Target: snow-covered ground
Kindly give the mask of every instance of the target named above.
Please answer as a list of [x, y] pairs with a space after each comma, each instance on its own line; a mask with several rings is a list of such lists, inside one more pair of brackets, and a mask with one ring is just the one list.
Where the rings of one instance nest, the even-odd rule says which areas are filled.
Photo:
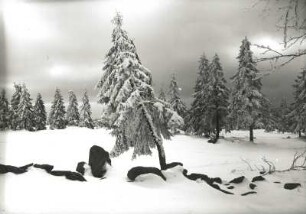
[[[293, 171], [266, 175], [266, 181], [258, 182], [255, 195], [241, 196], [241, 194], [250, 191], [247, 181], [234, 187], [232, 191], [235, 195], [228, 195], [214, 189], [205, 183], [188, 180], [181, 174], [182, 168], [178, 167], [163, 172], [167, 178], [166, 182], [154, 175], [147, 175], [138, 178], [136, 182], [127, 182], [126, 173], [132, 166], [159, 166], [156, 152], [151, 156], [143, 156], [131, 161], [132, 150], [112, 160], [112, 165], [106, 175], [106, 179], [97, 179], [90, 176], [85, 176], [88, 182], [69, 181], [62, 177], [51, 176], [42, 170], [31, 167], [29, 172], [20, 175], [10, 174], [0, 175], [0, 213], [306, 213], [306, 207], [306, 171]], [[243, 175], [250, 181], [258, 172], [255, 166], [265, 165], [262, 161], [262, 156], [273, 162], [277, 169], [289, 168], [296, 151], [303, 151], [306, 146], [306, 142], [291, 134], [266, 133], [261, 130], [255, 130], [256, 139], [254, 144], [247, 142], [248, 133], [244, 131], [235, 131], [228, 134], [215, 145], [207, 143], [206, 139], [183, 135], [174, 136], [171, 141], [164, 141], [167, 158], [167, 162], [178, 161], [182, 162], [189, 173], [203, 173], [212, 177], [218, 176], [227, 181], [236, 177]], [[109, 151], [113, 146], [115, 138], [110, 135], [108, 130], [102, 129], [70, 128], [63, 130], [49, 130], [36, 132], [18, 131], [0, 132], [0, 163], [20, 166], [30, 163], [46, 163], [54, 165], [57, 170], [75, 170], [78, 161], [88, 161], [89, 150], [92, 145], [98, 145]], [[293, 190], [285, 190], [283, 186], [285, 182], [298, 182], [302, 184], [300, 188]], [[247, 161], [253, 170], [243, 161]], [[272, 183], [279, 180], [281, 184]]]

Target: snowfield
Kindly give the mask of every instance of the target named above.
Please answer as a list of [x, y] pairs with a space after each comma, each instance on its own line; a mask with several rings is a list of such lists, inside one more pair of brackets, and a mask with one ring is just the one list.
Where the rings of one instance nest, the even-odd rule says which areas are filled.
[[[62, 177], [51, 176], [43, 170], [31, 167], [28, 172], [20, 175], [9, 173], [0, 176], [0, 213], [165, 213], [306, 213], [306, 171], [294, 171], [278, 173], [265, 176], [266, 180], [257, 183], [256, 194], [244, 196], [240, 194], [250, 191], [248, 184], [253, 177], [259, 174], [256, 167], [267, 166], [262, 162], [263, 157], [273, 162], [277, 169], [285, 169], [290, 167], [295, 152], [305, 150], [306, 142], [291, 134], [266, 133], [262, 130], [255, 130], [255, 143], [248, 142], [248, 131], [236, 131], [225, 134], [225, 138], [220, 140], [217, 144], [209, 144], [206, 139], [183, 135], [177, 135], [170, 141], [164, 141], [167, 162], [177, 161], [182, 162], [189, 173], [204, 173], [211, 177], [220, 176], [225, 182], [242, 175], [249, 180], [235, 186], [231, 191], [235, 195], [228, 195], [216, 190], [203, 182], [187, 180], [182, 174], [182, 167], [177, 167], [163, 172], [167, 178], [166, 182], [154, 175], [147, 175], [138, 177], [135, 182], [128, 182], [126, 175], [129, 169], [135, 166], [152, 166], [159, 167], [156, 150], [152, 156], [142, 156], [132, 161], [132, 151], [128, 151], [117, 158], [113, 158], [105, 179], [100, 180], [91, 176], [89, 172], [85, 177], [87, 182], [70, 181]], [[83, 161], [88, 162], [89, 150], [92, 145], [98, 145], [109, 151], [112, 149], [115, 140], [106, 129], [93, 129], [70, 127], [63, 130], [48, 130], [36, 132], [18, 131], [0, 132], [0, 163], [5, 164], [20, 166], [30, 163], [49, 164], [54, 165], [56, 170], [68, 170], [75, 171], [78, 162]], [[285, 182], [299, 182], [302, 186], [293, 190], [285, 190], [283, 186]], [[273, 183], [280, 180], [281, 184]]]

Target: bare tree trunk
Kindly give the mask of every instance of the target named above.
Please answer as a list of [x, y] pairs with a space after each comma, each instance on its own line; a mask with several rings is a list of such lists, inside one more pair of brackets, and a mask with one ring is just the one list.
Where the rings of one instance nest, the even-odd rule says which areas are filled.
[[219, 114], [217, 110], [216, 115], [216, 140], [220, 139], [219, 138], [220, 127], [219, 120]]
[[159, 137], [158, 137], [157, 133], [156, 133], [154, 128], [154, 124], [152, 124], [152, 118], [149, 118], [150, 116], [144, 104], [141, 104], [142, 109], [148, 124], [151, 132], [153, 136], [154, 142], [157, 148], [159, 160], [160, 165], [161, 169], [162, 170], [166, 169], [166, 161], [165, 152], [162, 143], [162, 139]]
[[301, 130], [298, 131], [299, 138], [303, 137], [302, 136], [301, 134]]
[[162, 170], [166, 169], [166, 160], [164, 148], [157, 143], [155, 143], [157, 148], [159, 159], [159, 161], [161, 169]]
[[249, 129], [250, 133], [250, 137], [249, 138], [250, 142], [253, 142], [254, 140], [253, 128], [253, 124], [251, 125], [250, 125]]

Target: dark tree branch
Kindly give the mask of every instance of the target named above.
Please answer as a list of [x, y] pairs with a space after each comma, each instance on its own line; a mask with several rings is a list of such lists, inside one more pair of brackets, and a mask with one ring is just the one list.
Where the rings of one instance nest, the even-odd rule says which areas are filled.
[[284, 62], [283, 62], [278, 66], [281, 67], [289, 63], [293, 60], [299, 57], [306, 55], [306, 49], [302, 49], [292, 53], [283, 53], [279, 51], [272, 49], [271, 47], [262, 45], [255, 44], [253, 46], [258, 47], [256, 48], [262, 49], [264, 50], [262, 54], [263, 55], [268, 54], [266, 53], [271, 53], [274, 55], [272, 56], [261, 57], [256, 60], [256, 62], [258, 62], [271, 61], [276, 62], [281, 59], [284, 59]]
[[[304, 45], [306, 38], [306, 18], [305, 14], [306, 8], [306, 1], [302, 0], [290, 0], [286, 1], [274, 0], [257, 0], [252, 6], [252, 8], [259, 6], [259, 3], [264, 3], [262, 7], [262, 12], [269, 16], [274, 11], [280, 14], [278, 20], [276, 24], [276, 28], [282, 31], [282, 39], [283, 41], [279, 44], [283, 45], [284, 49], [279, 51], [275, 50], [268, 46], [258, 45], [253, 45], [263, 50], [262, 55], [268, 54], [268, 53], [273, 55], [265, 56], [258, 58], [257, 62], [270, 61], [274, 63], [274, 68], [281, 67], [302, 56], [306, 56], [306, 49]], [[296, 51], [289, 53], [291, 47], [298, 51]], [[281, 63], [278, 60], [283, 59]]]

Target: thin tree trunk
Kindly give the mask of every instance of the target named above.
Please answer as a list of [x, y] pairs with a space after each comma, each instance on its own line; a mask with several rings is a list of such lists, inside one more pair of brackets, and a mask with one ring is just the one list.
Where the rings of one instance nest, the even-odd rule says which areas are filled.
[[299, 138], [303, 137], [302, 136], [301, 134], [301, 130], [298, 131]]
[[253, 142], [254, 140], [253, 127], [253, 125], [250, 125], [249, 129], [250, 133], [250, 139], [249, 137], [250, 142]]
[[216, 115], [216, 142], [219, 138], [220, 127], [219, 120], [219, 115], [217, 110]]
[[162, 170], [166, 169], [166, 160], [165, 153], [164, 149], [162, 145], [158, 140], [162, 141], [162, 139], [158, 137], [156, 131], [155, 133], [154, 125], [152, 123], [152, 118], [147, 118], [150, 117], [149, 113], [148, 113], [144, 104], [141, 104], [143, 112], [147, 121], [147, 122], [149, 125], [150, 130], [153, 136], [154, 142], [157, 148], [159, 160], [160, 165], [161, 169]]
[[161, 169], [162, 170], [166, 169], [166, 161], [165, 152], [163, 147], [158, 144], [160, 143], [155, 142], [157, 148], [159, 159], [159, 161]]

